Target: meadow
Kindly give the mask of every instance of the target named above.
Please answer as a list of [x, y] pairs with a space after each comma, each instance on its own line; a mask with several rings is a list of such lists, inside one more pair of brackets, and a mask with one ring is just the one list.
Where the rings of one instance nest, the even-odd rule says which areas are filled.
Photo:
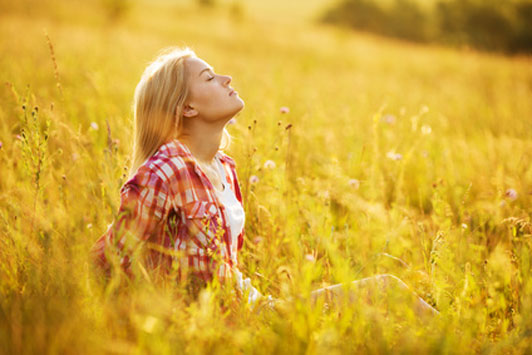
[[[351, 353], [524, 354], [532, 352], [532, 203], [532, 57], [510, 56], [404, 42], [313, 23], [311, 19], [327, 2], [312, 0], [298, 6], [286, 1], [224, 1], [212, 7], [201, 7], [194, 1], [0, 1], [0, 164], [0, 354], [110, 353], [114, 354], [219, 353]], [[219, 73], [232, 75], [232, 84], [247, 105], [228, 129], [234, 139], [227, 152], [236, 160], [246, 213], [246, 239], [239, 257], [241, 270], [262, 293], [293, 301], [278, 311], [256, 310], [234, 303], [218, 287], [207, 288], [196, 301], [188, 299], [175, 285], [154, 282], [149, 275], [127, 282], [119, 272], [109, 283], [101, 283], [91, 271], [87, 252], [118, 212], [120, 186], [125, 182], [132, 145], [132, 102], [134, 89], [146, 64], [164, 47], [189, 45]], [[371, 307], [361, 301], [328, 308], [310, 307], [308, 294], [312, 289], [383, 273], [395, 274], [442, 314], [423, 322], [392, 294]]]

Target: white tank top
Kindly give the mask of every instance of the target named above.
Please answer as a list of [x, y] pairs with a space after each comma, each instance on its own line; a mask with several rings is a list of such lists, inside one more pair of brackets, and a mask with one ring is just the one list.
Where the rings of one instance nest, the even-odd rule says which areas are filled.
[[237, 248], [238, 236], [242, 231], [245, 223], [245, 213], [241, 204], [237, 199], [228, 182], [225, 171], [221, 162], [217, 159], [219, 171], [223, 179], [222, 183], [223, 191], [216, 190], [220, 202], [225, 206], [227, 213], [226, 213], [230, 229], [231, 239], [231, 254], [235, 257]]
[[[220, 174], [223, 178], [222, 184], [223, 186], [223, 191], [216, 190], [216, 192], [220, 201], [226, 208], [231, 238], [231, 254], [236, 265], [237, 265], [236, 254], [237, 250], [238, 236], [242, 231], [245, 223], [245, 213], [241, 203], [237, 200], [236, 196], [231, 188], [227, 179], [225, 171], [221, 162], [217, 159], [216, 159]], [[251, 282], [249, 278], [243, 279], [242, 273], [235, 267], [233, 270], [239, 287], [243, 291], [249, 291], [248, 303], [254, 305], [256, 301], [261, 295], [259, 291], [251, 285]], [[271, 299], [270, 295], [267, 299]]]

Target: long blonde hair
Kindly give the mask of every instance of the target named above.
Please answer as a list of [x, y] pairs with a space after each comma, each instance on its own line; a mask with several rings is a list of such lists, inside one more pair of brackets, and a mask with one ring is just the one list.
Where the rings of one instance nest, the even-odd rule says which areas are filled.
[[[160, 51], [156, 58], [148, 65], [135, 89], [133, 106], [134, 122], [134, 141], [131, 167], [129, 173], [130, 178], [136, 173], [137, 169], [159, 149], [162, 144], [179, 137], [182, 131], [183, 119], [182, 113], [184, 104], [189, 96], [188, 78], [184, 59], [192, 57], [197, 57], [194, 51], [190, 48], [169, 47]], [[229, 146], [230, 138], [228, 132], [224, 129], [221, 150]]]

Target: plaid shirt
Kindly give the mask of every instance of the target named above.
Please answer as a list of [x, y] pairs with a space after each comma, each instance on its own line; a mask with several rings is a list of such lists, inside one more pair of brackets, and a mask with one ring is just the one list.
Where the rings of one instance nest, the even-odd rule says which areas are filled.
[[[233, 270], [238, 264], [236, 252], [231, 252], [231, 236], [226, 217], [225, 207], [219, 203], [213, 186], [199, 166], [186, 145], [176, 139], [162, 145], [157, 152], [140, 167], [132, 178], [123, 185], [120, 191], [121, 203], [118, 215], [108, 229], [95, 243], [91, 250], [92, 259], [109, 274], [110, 270], [109, 253], [117, 254], [120, 265], [127, 274], [131, 276], [130, 267], [139, 243], [145, 243], [148, 247], [142, 255], [147, 266], [154, 269], [159, 268], [164, 272], [176, 271], [180, 280], [193, 275], [202, 282], [210, 281], [217, 274], [221, 282], [233, 276]], [[216, 155], [222, 163], [227, 177], [238, 201], [242, 204], [242, 198], [237, 177], [234, 160], [219, 150]], [[238, 236], [237, 251], [242, 248], [244, 236], [243, 230]]]

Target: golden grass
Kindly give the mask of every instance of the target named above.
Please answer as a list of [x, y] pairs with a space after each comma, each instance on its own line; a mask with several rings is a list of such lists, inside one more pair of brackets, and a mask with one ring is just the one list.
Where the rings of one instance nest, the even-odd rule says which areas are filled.
[[[310, 7], [300, 13], [277, 0], [267, 12], [261, 1], [242, 2], [238, 13], [226, 2], [213, 9], [199, 9], [192, 3], [136, 2], [120, 17], [110, 17], [109, 2], [50, 0], [36, 3], [0, 1], [0, 70], [3, 74], [0, 101], [0, 163], [0, 349], [6, 353], [339, 353], [351, 352], [383, 353], [526, 353], [532, 351], [531, 214], [532, 186], [532, 60], [528, 57], [510, 57], [429, 46], [419, 46], [310, 24]], [[281, 298], [300, 296], [278, 312], [255, 312], [234, 303], [214, 285], [194, 302], [174, 285], [149, 283], [144, 277], [127, 284], [119, 275], [105, 286], [91, 274], [86, 254], [94, 241], [103, 233], [117, 211], [132, 142], [131, 103], [135, 86], [147, 62], [164, 46], [188, 44], [220, 73], [228, 73], [246, 106], [229, 131], [235, 136], [229, 153], [236, 159], [247, 215], [245, 247], [239, 257], [242, 270], [260, 291]], [[441, 311], [441, 316], [423, 324], [392, 295], [382, 297], [382, 303], [370, 307], [361, 302], [328, 310], [309, 307], [309, 291], [318, 287], [352, 280], [380, 273], [393, 273]], [[390, 311], [386, 317], [380, 309], [384, 304]], [[248, 182], [254, 174], [260, 182]]]

